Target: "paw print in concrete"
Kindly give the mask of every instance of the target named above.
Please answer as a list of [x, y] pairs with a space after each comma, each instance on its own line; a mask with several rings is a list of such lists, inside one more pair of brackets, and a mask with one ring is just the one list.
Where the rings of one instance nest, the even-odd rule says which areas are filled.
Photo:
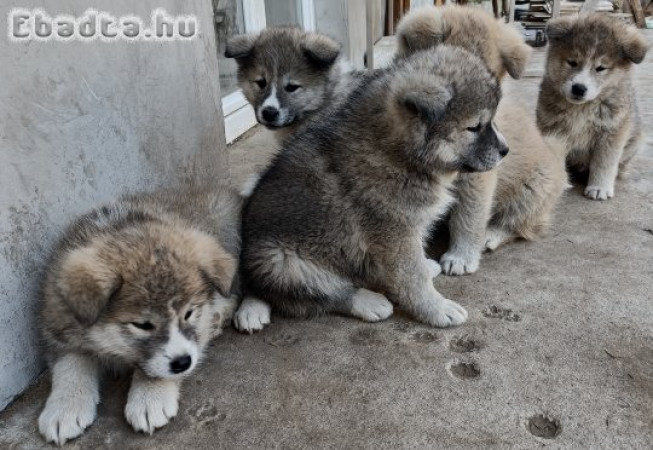
[[484, 346], [477, 340], [472, 338], [467, 335], [460, 337], [454, 337], [450, 342], [449, 347], [451, 351], [458, 353], [469, 353], [478, 351]]
[[537, 414], [528, 419], [526, 426], [529, 432], [535, 436], [546, 439], [552, 439], [556, 437], [561, 433], [562, 429], [559, 419], [542, 414]]
[[268, 335], [264, 338], [264, 342], [269, 345], [275, 347], [289, 347], [298, 343], [300, 339], [298, 336], [293, 333], [286, 331], [277, 331]]
[[521, 320], [520, 315], [514, 312], [510, 309], [500, 307], [495, 305], [491, 305], [483, 310], [482, 313], [485, 317], [490, 318], [494, 318], [512, 322], [517, 322]]
[[350, 342], [355, 345], [363, 346], [370, 345], [379, 345], [385, 343], [385, 341], [379, 331], [375, 329], [371, 328], [358, 328], [350, 337]]
[[450, 373], [455, 377], [459, 379], [466, 380], [471, 380], [479, 378], [481, 374], [480, 366], [475, 362], [465, 362], [455, 361], [449, 365], [449, 369]]
[[432, 343], [438, 341], [439, 337], [435, 332], [427, 331], [417, 331], [410, 334], [408, 339], [414, 342], [423, 344]]
[[213, 403], [207, 402], [195, 407], [188, 410], [188, 416], [196, 425], [201, 426], [209, 424], [218, 421], [224, 421], [227, 417], [226, 413], [221, 413], [218, 409]]

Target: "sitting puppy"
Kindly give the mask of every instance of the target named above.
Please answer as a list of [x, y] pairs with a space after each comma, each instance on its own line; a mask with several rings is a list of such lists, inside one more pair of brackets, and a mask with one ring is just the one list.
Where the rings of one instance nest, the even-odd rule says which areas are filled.
[[[504, 134], [511, 152], [496, 169], [487, 172], [461, 174], [456, 183], [457, 202], [452, 208], [449, 226], [451, 240], [449, 248], [440, 261], [444, 274], [460, 275], [476, 272], [483, 249], [493, 250], [503, 243], [515, 238], [534, 239], [544, 235], [548, 229], [549, 218], [559, 198], [568, 185], [564, 164], [563, 150], [555, 140], [545, 141], [538, 131], [533, 115], [522, 107], [517, 99], [508, 93], [499, 104], [495, 123]], [[499, 81], [507, 74], [516, 79], [523, 75], [531, 50], [514, 26], [496, 20], [482, 8], [451, 6], [443, 7], [426, 7], [417, 9], [405, 16], [397, 27], [398, 57], [404, 57], [420, 50], [445, 44], [461, 47], [479, 56]]]
[[239, 253], [239, 197], [224, 189], [206, 190], [190, 188], [127, 197], [82, 216], [69, 227], [53, 253], [44, 283], [40, 323], [52, 374], [52, 390], [39, 419], [39, 430], [46, 440], [62, 445], [68, 440], [78, 436], [94, 421], [100, 396], [99, 383], [102, 369], [134, 369], [125, 412], [126, 419], [136, 431], [152, 432], [177, 414], [180, 382], [195, 369], [210, 338], [219, 333], [223, 322], [229, 319], [235, 306], [230, 291]]
[[[259, 123], [274, 131], [278, 143], [290, 138], [306, 123], [327, 107], [334, 108], [346, 100], [348, 96], [368, 75], [368, 71], [353, 71], [340, 54], [340, 44], [323, 34], [303, 31], [295, 27], [269, 27], [259, 33], [233, 36], [227, 43], [225, 57], [234, 58], [238, 66], [238, 84], [255, 111], [255, 115]], [[270, 322], [270, 306], [254, 298], [245, 298], [234, 316], [234, 325], [238, 330], [250, 333], [261, 329]], [[247, 181], [241, 192], [242, 196], [249, 196], [259, 180], [259, 174], [254, 174]]]
[[225, 56], [236, 60], [238, 67], [238, 84], [247, 99], [254, 108], [257, 121], [268, 128], [274, 130], [279, 141], [294, 133], [298, 127], [327, 105], [343, 100], [346, 95], [354, 89], [364, 72], [350, 71], [349, 65], [340, 56], [340, 44], [325, 35], [312, 32], [306, 32], [294, 27], [269, 27], [257, 34], [236, 35], [227, 42]]
[[635, 92], [630, 74], [632, 65], [642, 62], [647, 52], [647, 44], [637, 29], [602, 14], [594, 14], [578, 18], [565, 17], [550, 21], [546, 29], [550, 44], [548, 52], [545, 74], [541, 84], [537, 110], [537, 124], [544, 134], [557, 136], [565, 141], [568, 166], [585, 171], [589, 170], [589, 179], [583, 194], [591, 199], [604, 200], [613, 197], [616, 177], [636, 153], [642, 141], [642, 121], [638, 111]]
[[461, 306], [445, 298], [434, 288], [433, 279], [439, 268], [425, 257], [423, 245], [430, 224], [446, 209], [450, 199], [449, 190], [460, 170], [479, 171], [492, 169], [509, 150], [491, 123], [500, 97], [499, 84], [479, 58], [460, 48], [444, 47], [417, 53], [385, 70], [375, 71], [340, 107], [324, 111], [290, 139], [262, 176], [243, 210], [243, 247], [241, 262], [244, 292], [252, 299], [261, 299], [288, 316], [307, 317], [331, 312], [349, 315], [367, 321], [379, 321], [391, 315], [393, 301], [423, 323], [441, 327], [462, 324], [468, 315]]

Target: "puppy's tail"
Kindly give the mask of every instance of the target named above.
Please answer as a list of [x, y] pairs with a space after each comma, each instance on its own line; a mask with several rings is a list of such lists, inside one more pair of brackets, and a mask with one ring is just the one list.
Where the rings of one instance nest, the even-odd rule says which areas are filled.
[[302, 318], [310, 318], [330, 312], [344, 312], [350, 309], [352, 296], [355, 290], [352, 283], [318, 264], [300, 256], [294, 251], [272, 244], [245, 245], [241, 257], [241, 273], [245, 295], [259, 298], [271, 304], [275, 310], [286, 316]]

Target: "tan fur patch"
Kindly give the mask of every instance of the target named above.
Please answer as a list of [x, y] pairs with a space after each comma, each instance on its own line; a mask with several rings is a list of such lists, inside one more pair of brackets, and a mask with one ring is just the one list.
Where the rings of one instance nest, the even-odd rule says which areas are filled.
[[518, 31], [513, 26], [496, 20], [482, 8], [448, 5], [443, 7], [425, 7], [416, 9], [404, 17], [398, 26], [397, 32], [398, 40], [398, 56], [404, 57], [421, 50], [443, 44], [459, 46], [482, 58], [492, 73], [500, 79], [507, 73], [513, 78], [520, 78], [532, 51]]

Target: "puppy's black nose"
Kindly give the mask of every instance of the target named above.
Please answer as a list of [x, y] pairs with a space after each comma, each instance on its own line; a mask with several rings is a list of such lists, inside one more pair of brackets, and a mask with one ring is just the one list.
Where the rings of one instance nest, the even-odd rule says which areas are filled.
[[583, 97], [587, 91], [587, 87], [585, 85], [581, 84], [573, 84], [572, 87], [571, 91], [573, 95], [579, 97]]
[[184, 355], [173, 359], [170, 363], [170, 368], [171, 372], [177, 374], [185, 372], [191, 366], [192, 360], [190, 355]]
[[500, 148], [499, 153], [502, 158], [506, 156], [509, 152], [509, 148], [507, 146], [503, 146], [505, 147]]
[[265, 107], [262, 111], [262, 115], [263, 119], [269, 122], [273, 122], [279, 115], [279, 110], [273, 107]]

